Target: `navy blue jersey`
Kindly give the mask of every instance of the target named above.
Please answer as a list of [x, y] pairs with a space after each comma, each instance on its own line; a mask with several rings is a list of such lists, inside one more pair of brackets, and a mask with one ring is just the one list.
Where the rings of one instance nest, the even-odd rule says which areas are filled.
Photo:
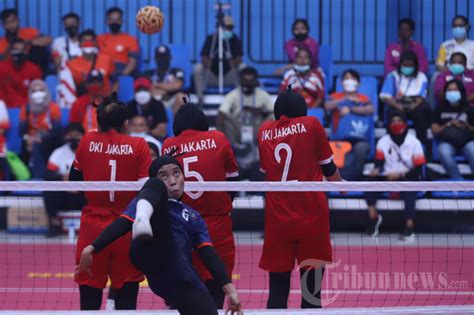
[[[169, 199], [167, 203], [169, 214], [169, 220], [171, 235], [169, 239], [169, 246], [163, 246], [161, 242], [156, 242], [153, 251], [157, 254], [150, 257], [157, 262], [150, 273], [142, 270], [147, 276], [150, 287], [153, 291], [163, 297], [173, 293], [175, 287], [185, 284], [204, 289], [206, 288], [193, 267], [191, 255], [192, 251], [203, 246], [212, 245], [208, 232], [207, 226], [199, 213], [187, 205], [175, 200]], [[135, 198], [129, 205], [127, 209], [123, 212], [122, 216], [133, 222], [136, 215], [136, 209], [138, 198]], [[154, 239], [158, 240], [163, 233], [154, 231]]]

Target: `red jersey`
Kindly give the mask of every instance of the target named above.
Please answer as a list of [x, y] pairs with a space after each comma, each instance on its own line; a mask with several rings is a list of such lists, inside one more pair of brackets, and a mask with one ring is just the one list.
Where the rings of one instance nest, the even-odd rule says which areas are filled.
[[[218, 131], [200, 131], [188, 129], [184, 131], [177, 137], [167, 138], [163, 144], [163, 150], [164, 154], [168, 154], [176, 149], [177, 158], [183, 167], [185, 179], [187, 181], [226, 181], [227, 178], [238, 176], [238, 167], [231, 146], [224, 134]], [[197, 210], [202, 216], [215, 215], [227, 215], [232, 209], [232, 202], [230, 196], [227, 192], [186, 192], [182, 201]]]
[[40, 68], [35, 64], [28, 60], [21, 65], [17, 67], [14, 65], [13, 60], [10, 58], [0, 62], [0, 99], [4, 100], [8, 108], [25, 106], [28, 98], [28, 88], [31, 82], [36, 79], [41, 79], [42, 74]]
[[[317, 119], [309, 116], [293, 118], [282, 116], [279, 120], [266, 122], [260, 127], [258, 135], [261, 170], [265, 172], [267, 181], [323, 181], [323, 175], [320, 165], [329, 163], [332, 159], [332, 152], [324, 129]], [[328, 208], [326, 196], [321, 192], [267, 192], [266, 197], [266, 220], [281, 222], [314, 222], [328, 216]]]
[[[76, 156], [73, 166], [83, 173], [84, 181], [135, 181], [147, 178], [151, 160], [148, 146], [142, 138], [129, 136], [115, 131], [114, 129], [107, 132], [89, 132], [82, 139], [76, 152]], [[86, 192], [86, 196], [88, 203], [86, 209], [93, 211], [107, 211], [106, 214], [113, 212], [120, 214], [125, 210], [131, 200], [135, 197], [137, 193], [132, 191], [128, 192], [101, 191], [99, 192]]]

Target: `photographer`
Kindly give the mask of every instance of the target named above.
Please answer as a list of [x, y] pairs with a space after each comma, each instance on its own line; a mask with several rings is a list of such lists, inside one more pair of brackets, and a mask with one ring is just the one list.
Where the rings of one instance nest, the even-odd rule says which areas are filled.
[[389, 73], [385, 79], [383, 85], [380, 95], [382, 101], [389, 105], [387, 115], [389, 118], [394, 112], [404, 113], [409, 119], [413, 120], [413, 126], [416, 132], [417, 137], [422, 143], [426, 143], [429, 118], [429, 110], [426, 101], [428, 82], [425, 74], [419, 71], [419, 62], [415, 53], [411, 51], [405, 51], [401, 56], [400, 64], [397, 69]]

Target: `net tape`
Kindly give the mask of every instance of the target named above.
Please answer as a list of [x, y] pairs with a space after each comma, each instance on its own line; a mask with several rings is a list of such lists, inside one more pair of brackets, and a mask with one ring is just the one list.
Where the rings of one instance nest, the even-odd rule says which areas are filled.
[[[248, 181], [234, 182], [185, 182], [185, 191], [231, 191], [238, 192], [249, 191], [253, 192], [284, 191], [298, 192], [319, 191], [323, 192], [334, 191], [353, 191], [364, 192], [371, 191], [375, 192], [396, 191], [474, 191], [474, 182], [464, 181], [415, 181], [389, 182], [385, 181], [337, 182], [306, 182], [302, 181], [274, 182], [252, 182]], [[99, 182], [95, 181], [81, 182], [53, 181], [13, 181], [11, 182], [0, 182], [0, 191], [106, 191], [110, 190], [121, 191], [138, 191], [145, 182], [115, 182], [105, 181]]]

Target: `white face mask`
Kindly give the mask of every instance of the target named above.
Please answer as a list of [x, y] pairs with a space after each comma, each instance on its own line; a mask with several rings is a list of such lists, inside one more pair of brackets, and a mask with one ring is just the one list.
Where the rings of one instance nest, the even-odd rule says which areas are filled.
[[42, 104], [46, 101], [47, 93], [44, 91], [34, 91], [30, 96], [30, 100], [31, 98], [32, 103], [37, 104]]
[[142, 91], [144, 90], [137, 92], [135, 95], [135, 100], [138, 104], [143, 105], [147, 104], [150, 101], [151, 97], [151, 93], [148, 91]]
[[359, 84], [356, 80], [350, 79], [346, 79], [345, 81], [344, 79], [342, 83], [344, 91], [349, 92], [355, 92], [357, 89]]
[[144, 138], [148, 135], [144, 132], [130, 132], [129, 135], [133, 137], [137, 137]]
[[98, 48], [96, 47], [82, 47], [82, 50], [83, 54], [97, 54], [98, 52]]

